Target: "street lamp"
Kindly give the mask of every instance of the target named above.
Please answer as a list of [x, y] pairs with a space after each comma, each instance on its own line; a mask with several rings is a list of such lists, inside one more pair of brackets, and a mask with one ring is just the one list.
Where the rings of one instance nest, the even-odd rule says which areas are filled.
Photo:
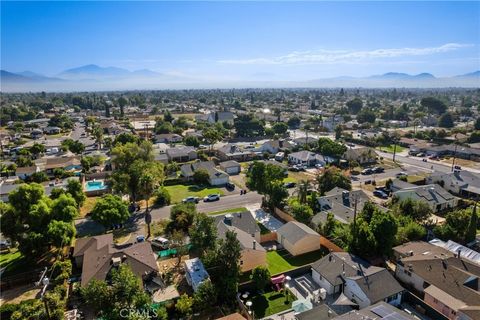
[[288, 283], [286, 283], [285, 286], [285, 295], [286, 297], [285, 304], [288, 304], [289, 301], [288, 296], [288, 291], [289, 287], [290, 287]]

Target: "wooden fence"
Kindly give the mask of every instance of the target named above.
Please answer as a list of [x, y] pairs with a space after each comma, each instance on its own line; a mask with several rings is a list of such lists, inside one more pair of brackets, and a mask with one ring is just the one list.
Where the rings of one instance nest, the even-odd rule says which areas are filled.
[[332, 252], [344, 252], [344, 250], [335, 244], [325, 237], [321, 235], [320, 239], [320, 243], [321, 247], [323, 247]]
[[282, 220], [286, 222], [295, 221], [296, 221], [294, 217], [293, 217], [287, 213], [276, 207], [275, 206], [274, 212], [275, 216], [276, 216]]
[[261, 234], [260, 239], [260, 243], [270, 242], [272, 241], [276, 241], [277, 239], [277, 233], [275, 232], [271, 232], [267, 234]]

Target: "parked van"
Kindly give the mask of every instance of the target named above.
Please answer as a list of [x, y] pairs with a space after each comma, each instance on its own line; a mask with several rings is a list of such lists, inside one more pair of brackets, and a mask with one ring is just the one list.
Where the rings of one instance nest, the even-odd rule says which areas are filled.
[[275, 160], [280, 162], [283, 161], [283, 160], [285, 156], [284, 152], [278, 152], [275, 156]]
[[151, 241], [152, 245], [153, 245], [160, 248], [161, 249], [168, 249], [170, 244], [169, 240], [165, 238], [161, 237], [156, 237]]

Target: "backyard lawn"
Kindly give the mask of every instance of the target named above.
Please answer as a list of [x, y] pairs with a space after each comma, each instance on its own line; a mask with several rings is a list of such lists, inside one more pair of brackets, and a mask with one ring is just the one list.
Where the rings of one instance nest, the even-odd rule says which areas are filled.
[[325, 251], [320, 250], [304, 254], [296, 257], [292, 256], [285, 249], [280, 251], [271, 251], [267, 252], [267, 262], [268, 268], [271, 274], [274, 275], [312, 263], [316, 261], [325, 255]]
[[194, 185], [174, 185], [170, 186], [165, 187], [168, 191], [171, 196], [171, 203], [179, 203], [185, 198], [189, 196], [194, 196], [202, 198], [210, 194], [217, 194], [224, 195], [223, 191], [219, 188], [211, 187], [205, 187]]
[[3, 277], [27, 271], [31, 266], [31, 262], [27, 261], [24, 257], [19, 251], [15, 249], [11, 249], [11, 251], [7, 253], [0, 254], [0, 269], [6, 268], [2, 274]]
[[233, 208], [220, 211], [209, 212], [206, 214], [211, 215], [218, 215], [232, 213], [248, 211], [245, 207], [240, 207], [236, 208]]
[[80, 209], [80, 214], [79, 218], [84, 218], [87, 214], [91, 212], [97, 201], [100, 197], [87, 197], [83, 205]]
[[283, 291], [272, 291], [261, 294], [254, 295], [250, 299], [252, 302], [252, 308], [255, 314], [254, 313], [255, 318], [262, 318], [291, 308], [292, 302], [296, 299], [294, 295], [287, 289], [288, 300]]

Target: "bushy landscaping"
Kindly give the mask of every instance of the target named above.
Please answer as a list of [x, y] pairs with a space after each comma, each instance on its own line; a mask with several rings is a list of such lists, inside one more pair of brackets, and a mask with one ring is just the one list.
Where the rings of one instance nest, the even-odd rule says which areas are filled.
[[170, 186], [165, 187], [171, 196], [171, 203], [179, 203], [185, 198], [189, 196], [205, 197], [209, 194], [218, 194], [222, 195], [225, 193], [219, 188], [212, 187], [208, 187], [193, 185], [174, 185]]
[[273, 251], [267, 252], [267, 263], [269, 271], [273, 275], [290, 270], [291, 270], [316, 261], [324, 256], [325, 252], [322, 250], [315, 251], [301, 255], [297, 256], [293, 256], [289, 254], [285, 249], [280, 251]]
[[291, 308], [292, 302], [296, 299], [294, 295], [288, 290], [286, 290], [286, 295], [283, 290], [281, 291], [271, 291], [260, 294], [255, 295], [250, 298], [252, 302], [252, 309], [254, 313], [255, 318], [262, 318]]

